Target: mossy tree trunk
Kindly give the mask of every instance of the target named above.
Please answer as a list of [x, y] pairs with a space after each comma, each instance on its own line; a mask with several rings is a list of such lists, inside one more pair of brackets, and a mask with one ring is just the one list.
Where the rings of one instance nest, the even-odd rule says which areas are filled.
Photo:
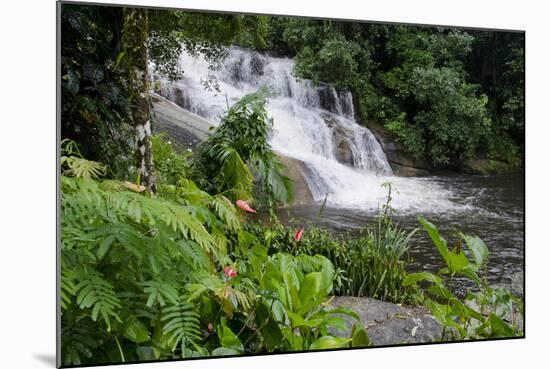
[[148, 41], [148, 27], [147, 10], [138, 8], [125, 8], [123, 14], [124, 19], [122, 40], [124, 52], [124, 63], [128, 71], [131, 112], [137, 147], [137, 163], [142, 185], [150, 192], [156, 192], [156, 179], [153, 158], [151, 139], [151, 123], [149, 106], [148, 87], [149, 86], [147, 45]]

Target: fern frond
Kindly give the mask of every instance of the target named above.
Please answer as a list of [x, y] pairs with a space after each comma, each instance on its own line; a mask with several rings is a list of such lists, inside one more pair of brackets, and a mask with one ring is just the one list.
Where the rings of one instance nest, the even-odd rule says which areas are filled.
[[201, 339], [200, 323], [199, 316], [196, 308], [192, 303], [188, 302], [186, 297], [181, 296], [176, 301], [162, 309], [161, 323], [163, 321], [163, 333], [169, 337], [168, 340], [174, 352], [179, 344], [183, 353], [188, 344], [193, 345], [196, 349], [200, 349], [198, 343]]
[[218, 217], [223, 221], [227, 228], [233, 232], [238, 232], [241, 228], [241, 223], [238, 216], [236, 209], [232, 203], [229, 199], [222, 195], [217, 195], [212, 198], [211, 203]]
[[71, 305], [72, 299], [76, 294], [77, 290], [74, 278], [74, 274], [68, 270], [64, 270], [61, 274], [61, 306], [62, 310], [65, 310]]
[[111, 323], [111, 317], [120, 322], [122, 322], [117, 312], [121, 306], [120, 301], [116, 295], [113, 286], [103, 278], [101, 274], [95, 271], [89, 271], [80, 282], [76, 285], [77, 297], [76, 302], [81, 309], [86, 309], [91, 308], [91, 319], [96, 322], [100, 315], [110, 331]]
[[104, 175], [106, 171], [106, 167], [102, 163], [97, 162], [74, 156], [62, 156], [61, 159], [61, 167], [64, 168], [63, 175], [70, 176], [87, 179], [97, 179]]
[[143, 287], [143, 292], [148, 295], [146, 306], [150, 308], [158, 304], [159, 306], [163, 307], [167, 304], [166, 300], [167, 301], [173, 304], [177, 304], [179, 299], [178, 285], [175, 281], [165, 280], [153, 280], [149, 281], [143, 282], [141, 284]]

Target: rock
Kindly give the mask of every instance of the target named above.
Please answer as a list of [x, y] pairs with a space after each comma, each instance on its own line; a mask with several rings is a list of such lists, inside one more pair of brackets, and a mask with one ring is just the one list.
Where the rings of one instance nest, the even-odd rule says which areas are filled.
[[209, 135], [212, 124], [206, 120], [182, 108], [176, 104], [157, 94], [153, 93], [151, 95], [152, 99], [154, 116], [153, 133], [166, 133], [175, 146], [183, 150], [194, 148]]
[[313, 202], [313, 197], [306, 181], [304, 173], [304, 164], [302, 161], [292, 158], [283, 156], [278, 153], [278, 158], [285, 167], [285, 175], [292, 179], [294, 184], [294, 197], [291, 205], [298, 205], [309, 204]]
[[510, 172], [516, 169], [507, 164], [503, 162], [498, 161], [489, 159], [472, 159], [463, 164], [462, 171], [472, 174], [479, 174], [483, 175], [496, 174], [502, 174]]
[[[362, 325], [366, 328], [373, 346], [377, 346], [392, 345], [410, 343], [422, 343], [440, 340], [442, 335], [442, 328], [432, 315], [431, 316], [427, 308], [403, 306], [369, 298], [361, 298], [355, 297], [339, 296], [330, 301], [330, 306], [335, 307], [348, 307], [356, 311], [360, 317]], [[353, 319], [347, 316], [343, 316], [347, 321], [348, 330], [344, 331], [336, 331], [330, 332], [341, 337], [349, 337], [351, 330]]]
[[190, 109], [190, 105], [185, 92], [180, 88], [177, 87], [173, 89], [174, 101], [176, 104], [184, 109], [188, 110]]
[[404, 177], [411, 177], [426, 176], [430, 175], [430, 172], [426, 170], [412, 167], [410, 166], [405, 166], [391, 162], [390, 161], [390, 165], [392, 168], [394, 175]]
[[253, 53], [250, 60], [250, 67], [253, 74], [257, 76], [260, 76], [264, 74], [264, 69], [266, 62], [265, 58], [261, 55], [256, 53]]
[[334, 117], [328, 114], [324, 114], [323, 117], [326, 125], [331, 129], [333, 142], [334, 152], [335, 157], [337, 161], [341, 163], [349, 166], [354, 167], [354, 158], [351, 144], [349, 138], [350, 132], [347, 132], [345, 128], [340, 125], [336, 122]]
[[336, 160], [341, 163], [349, 166], [354, 167], [354, 160], [352, 150], [350, 143], [347, 138], [343, 137], [340, 135], [334, 134], [334, 144], [335, 150], [334, 152]]

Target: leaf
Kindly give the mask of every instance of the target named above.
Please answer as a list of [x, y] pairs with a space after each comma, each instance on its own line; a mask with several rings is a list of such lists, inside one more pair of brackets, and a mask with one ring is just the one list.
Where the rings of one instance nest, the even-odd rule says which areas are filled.
[[425, 280], [433, 283], [437, 285], [441, 285], [443, 283], [442, 282], [441, 278], [431, 273], [427, 272], [418, 272], [420, 273], [416, 273], [408, 274], [406, 277], [403, 282], [403, 286], [409, 286], [417, 283], [417, 282]]
[[366, 347], [371, 345], [371, 342], [369, 338], [368, 333], [364, 327], [358, 324], [354, 324], [353, 328], [352, 329], [352, 339], [351, 346], [354, 347]]
[[225, 348], [231, 349], [239, 353], [244, 353], [244, 347], [239, 339], [227, 325], [227, 322], [225, 318], [222, 318], [220, 326], [218, 328], [218, 333], [221, 345]]
[[427, 232], [440, 254], [447, 264], [450, 270], [451, 268], [449, 262], [449, 253], [450, 253], [448, 249], [446, 240], [441, 236], [436, 226], [431, 223], [421, 216], [417, 218]]
[[309, 350], [316, 350], [331, 349], [344, 347], [348, 345], [353, 339], [347, 338], [342, 338], [330, 336], [322, 336], [310, 344]]
[[123, 327], [123, 335], [128, 339], [136, 343], [142, 343], [148, 341], [150, 338], [149, 330], [147, 328], [143, 323], [134, 316], [130, 316], [126, 321]]
[[465, 240], [468, 247], [471, 252], [474, 259], [475, 264], [480, 267], [486, 263], [488, 259], [489, 255], [489, 250], [487, 246], [480, 238], [476, 236], [474, 237], [462, 234], [461, 235], [464, 240]]
[[225, 356], [242, 355], [242, 352], [236, 349], [232, 348], [222, 347], [218, 347], [212, 351], [212, 356]]

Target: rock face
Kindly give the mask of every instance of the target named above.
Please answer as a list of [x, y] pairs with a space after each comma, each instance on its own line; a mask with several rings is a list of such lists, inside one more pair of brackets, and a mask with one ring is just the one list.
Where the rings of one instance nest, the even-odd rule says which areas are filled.
[[191, 149], [195, 147], [209, 135], [212, 125], [206, 120], [184, 109], [159, 95], [153, 93], [151, 96], [153, 104], [154, 121], [153, 128], [154, 133], [158, 133], [162, 132], [168, 135], [177, 147], [184, 149]]
[[[340, 296], [335, 298], [330, 302], [330, 306], [337, 307], [341, 306], [351, 308], [359, 314], [362, 324], [366, 328], [373, 346], [378, 346], [417, 343], [433, 342], [441, 339], [442, 333], [442, 328], [425, 307], [414, 307], [402, 306], [369, 298], [360, 298], [354, 297]], [[344, 332], [340, 331], [334, 331], [333, 334], [344, 337], [349, 337], [351, 330], [353, 319], [343, 316], [348, 322], [348, 330]]]

